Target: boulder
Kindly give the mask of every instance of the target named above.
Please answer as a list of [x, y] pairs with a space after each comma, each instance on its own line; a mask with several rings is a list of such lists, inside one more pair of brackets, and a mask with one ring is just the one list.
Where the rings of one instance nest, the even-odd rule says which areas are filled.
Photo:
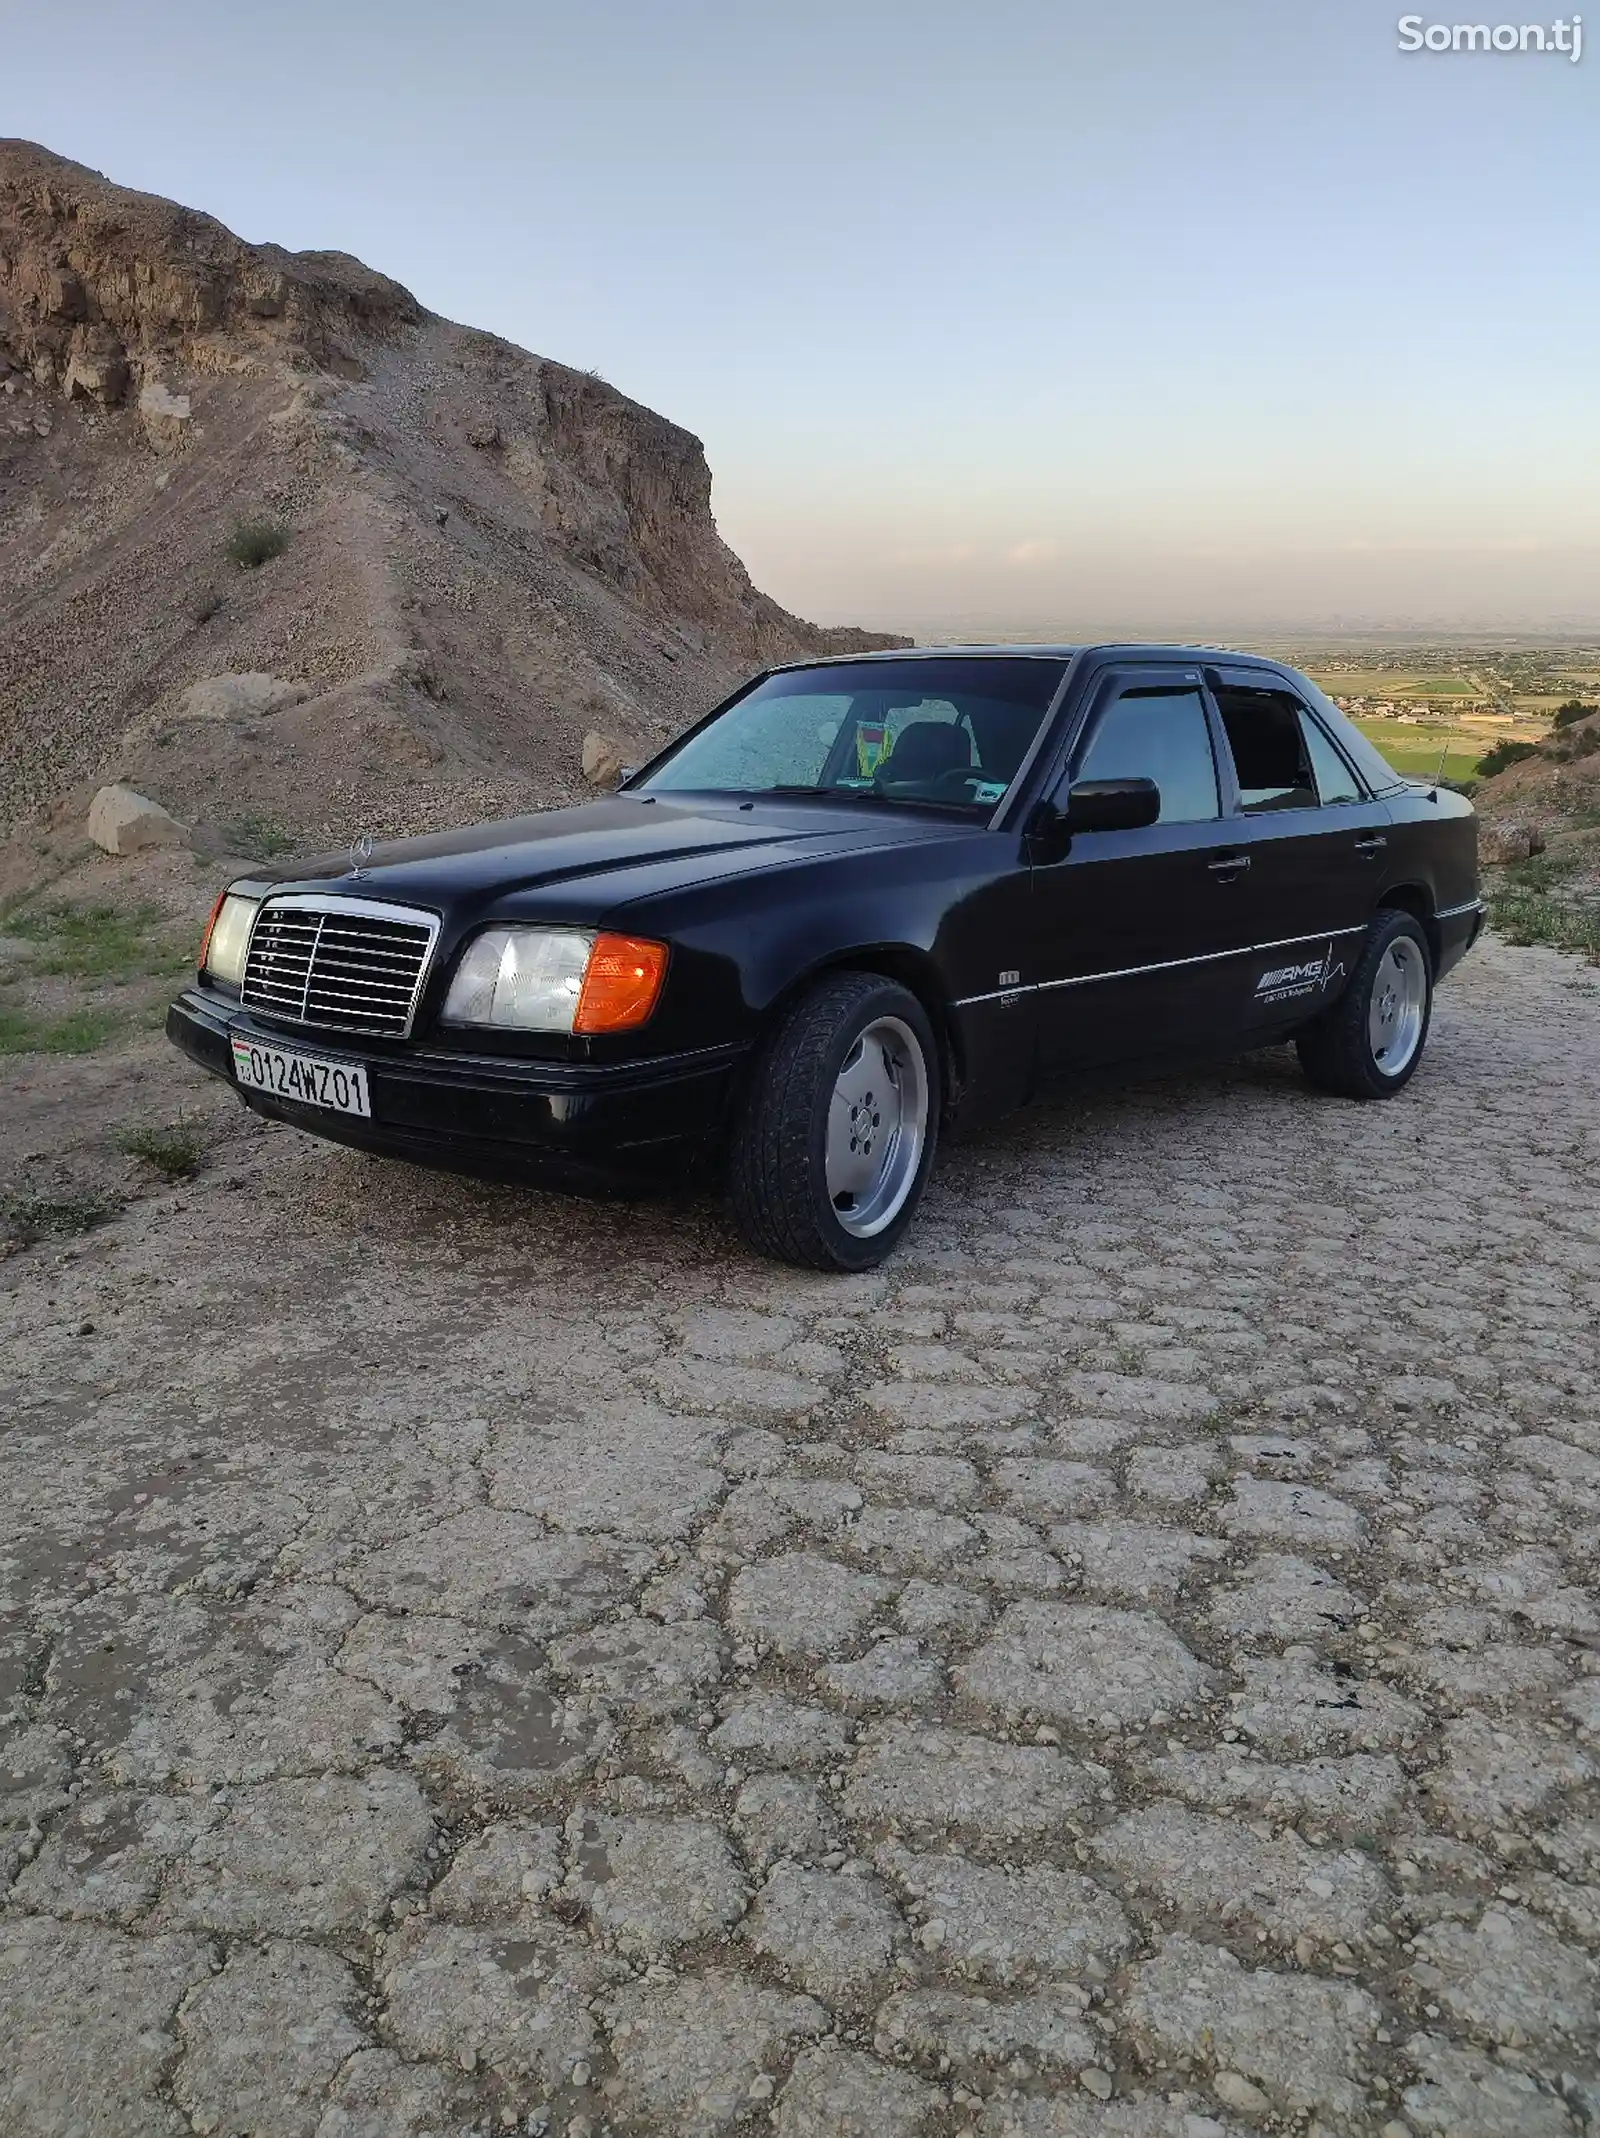
[[1544, 834], [1536, 828], [1509, 821], [1492, 822], [1480, 820], [1478, 840], [1479, 860], [1486, 865], [1506, 865], [1527, 859], [1545, 850]]
[[180, 715], [190, 719], [220, 720], [262, 717], [299, 703], [308, 696], [307, 686], [261, 672], [226, 672], [191, 685], [180, 702]]
[[150, 381], [142, 387], [138, 404], [139, 418], [148, 440], [158, 451], [171, 452], [180, 446], [187, 434], [192, 415], [192, 401], [188, 394], [173, 391], [160, 381]]
[[623, 752], [614, 741], [597, 732], [585, 734], [582, 746], [582, 770], [584, 778], [592, 785], [604, 789], [614, 788], [620, 779], [624, 764]]
[[102, 787], [94, 796], [87, 818], [88, 834], [94, 843], [114, 855], [128, 855], [149, 849], [182, 845], [187, 841], [187, 829], [159, 805], [121, 783]]
[[66, 400], [85, 399], [107, 408], [115, 407], [122, 399], [128, 381], [128, 366], [119, 344], [111, 343], [99, 346], [87, 346], [71, 354], [62, 383], [62, 391]]

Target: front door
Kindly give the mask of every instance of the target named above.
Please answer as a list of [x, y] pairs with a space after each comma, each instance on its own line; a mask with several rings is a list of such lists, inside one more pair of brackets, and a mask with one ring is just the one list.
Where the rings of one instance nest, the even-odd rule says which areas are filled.
[[1036, 986], [1040, 1074], [1047, 1078], [1110, 1063], [1233, 1046], [1240, 956], [1256, 938], [1256, 896], [1235, 824], [1225, 821], [1212, 724], [1198, 671], [1152, 669], [1118, 672], [1106, 677], [1055, 797], [1061, 807], [1075, 779], [1149, 777], [1161, 792], [1159, 821], [1139, 831], [1077, 833], [1063, 859], [1033, 867], [1031, 980]]

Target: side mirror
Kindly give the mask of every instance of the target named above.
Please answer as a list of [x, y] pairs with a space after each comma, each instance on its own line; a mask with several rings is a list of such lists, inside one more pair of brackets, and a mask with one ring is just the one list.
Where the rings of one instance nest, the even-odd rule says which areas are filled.
[[1071, 834], [1139, 829], [1154, 824], [1160, 816], [1161, 800], [1158, 784], [1146, 777], [1130, 777], [1080, 781], [1069, 790], [1065, 815], [1066, 830]]

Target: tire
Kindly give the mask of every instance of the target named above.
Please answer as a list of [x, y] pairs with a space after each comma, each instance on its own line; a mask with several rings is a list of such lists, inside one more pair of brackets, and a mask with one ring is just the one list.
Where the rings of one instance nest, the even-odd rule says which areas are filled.
[[797, 1266], [834, 1271], [863, 1271], [886, 1259], [910, 1224], [931, 1168], [942, 1101], [940, 1052], [924, 1008], [905, 988], [872, 973], [839, 972], [818, 981], [786, 1013], [759, 1059], [730, 1153], [729, 1194], [737, 1229], [758, 1252]]
[[[1318, 1088], [1357, 1100], [1384, 1099], [1401, 1092], [1415, 1072], [1427, 1041], [1433, 998], [1433, 961], [1422, 925], [1408, 912], [1388, 908], [1377, 915], [1348, 986], [1332, 1009], [1298, 1036], [1296, 1046], [1305, 1075]], [[1385, 1005], [1394, 1005], [1394, 1014], [1385, 1019]]]

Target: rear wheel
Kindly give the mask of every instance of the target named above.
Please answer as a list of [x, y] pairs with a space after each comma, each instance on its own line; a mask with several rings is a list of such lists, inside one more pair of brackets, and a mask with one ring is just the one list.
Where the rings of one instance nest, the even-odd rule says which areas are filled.
[[733, 1146], [729, 1187], [735, 1221], [752, 1246], [778, 1259], [810, 1268], [855, 1271], [873, 1267], [887, 1256], [912, 1220], [934, 1153], [941, 1099], [938, 1049], [926, 1015], [914, 995], [876, 974], [839, 972], [820, 981], [794, 1005], [775, 1033], [759, 1065]]
[[1418, 1066], [1428, 1036], [1432, 1003], [1432, 959], [1422, 925], [1408, 912], [1388, 909], [1377, 916], [1348, 987], [1330, 1012], [1299, 1036], [1296, 1043], [1302, 1066], [1313, 1085], [1345, 1096], [1362, 1100], [1389, 1097], [1404, 1088]]

